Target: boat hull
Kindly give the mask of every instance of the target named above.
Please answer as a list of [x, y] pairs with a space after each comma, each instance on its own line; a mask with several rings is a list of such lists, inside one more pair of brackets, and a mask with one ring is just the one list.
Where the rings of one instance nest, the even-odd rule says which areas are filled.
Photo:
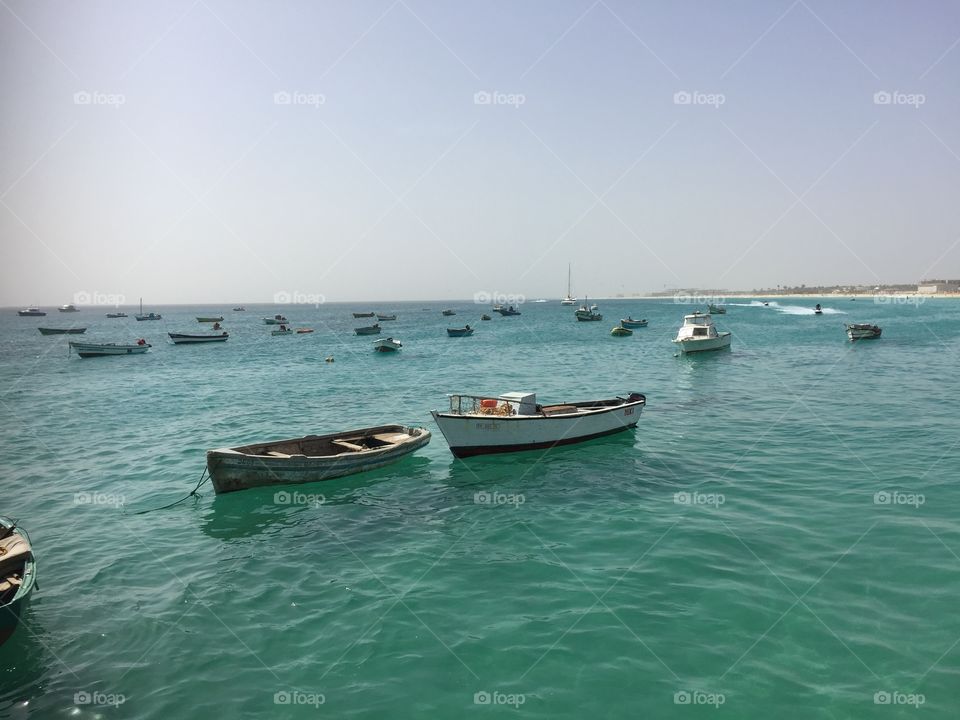
[[395, 352], [402, 348], [402, 344], [400, 341], [396, 341], [390, 338], [374, 341], [374, 350], [378, 352]]
[[160, 320], [162, 319], [161, 315], [157, 314], [152, 314], [148, 315], [135, 315], [137, 321], [147, 321]]
[[187, 334], [167, 333], [174, 344], [191, 344], [202, 343], [225, 342], [230, 337], [226, 333], [219, 335], [195, 335]]
[[430, 442], [431, 432], [424, 428], [410, 428], [393, 425], [317, 437], [318, 441], [355, 435], [371, 435], [379, 433], [403, 432], [411, 435], [409, 439], [395, 445], [362, 452], [345, 452], [330, 456], [310, 457], [302, 455], [293, 455], [281, 458], [264, 455], [252, 455], [225, 448], [207, 451], [207, 466], [215, 492], [220, 494], [264, 486], [287, 486], [327, 480], [372, 470], [394, 463]]
[[70, 342], [69, 344], [70, 348], [76, 351], [81, 358], [97, 357], [117, 355], [124, 355], [143, 354], [152, 346], [150, 344], [138, 345], [104, 345]]
[[472, 335], [474, 331], [473, 329], [456, 329], [448, 328], [447, 333], [449, 337], [468, 337]]
[[224, 320], [223, 315], [219, 317], [196, 317], [196, 320], [200, 323], [206, 323], [221, 322]]
[[378, 325], [368, 326], [370, 327], [355, 328], [355, 334], [359, 336], [363, 336], [376, 335], [380, 333], [381, 329]]
[[40, 312], [26, 311], [22, 310], [17, 312], [20, 317], [43, 317], [48, 314], [45, 312]]
[[621, 326], [628, 329], [632, 329], [645, 327], [648, 325], [648, 321], [644, 320], [635, 321], [622, 319], [620, 322]]
[[37, 328], [41, 334], [46, 336], [51, 335], [76, 334], [82, 334], [86, 332], [86, 328], [71, 328], [67, 329], [45, 328]]
[[432, 416], [446, 439], [453, 455], [462, 458], [480, 455], [539, 450], [582, 442], [636, 428], [646, 401], [642, 395], [639, 400], [625, 401], [618, 404], [589, 411], [564, 414], [526, 416], [522, 415], [504, 416], [495, 415], [442, 413], [432, 410]]
[[685, 354], [725, 349], [730, 347], [731, 343], [731, 333], [727, 332], [718, 333], [717, 337], [711, 337], [700, 339], [694, 339], [674, 340], [673, 342], [678, 345], [681, 352]]
[[[4, 643], [15, 631], [36, 585], [36, 577], [37, 573], [36, 560], [31, 550], [23, 565], [21, 576], [21, 585], [15, 595], [4, 604], [0, 605], [0, 646]], [[10, 527], [14, 524], [10, 519], [0, 516], [0, 527], [5, 529]], [[29, 543], [29, 539], [23, 531], [15, 533]]]

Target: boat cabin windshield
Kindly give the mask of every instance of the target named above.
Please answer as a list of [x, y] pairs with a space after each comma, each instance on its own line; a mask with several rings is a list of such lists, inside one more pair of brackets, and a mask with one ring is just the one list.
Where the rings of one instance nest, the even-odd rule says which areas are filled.
[[696, 314], [694, 315], [689, 315], [684, 317], [684, 324], [687, 326], [702, 326], [704, 327], [712, 325], [712, 319], [710, 315], [700, 314]]

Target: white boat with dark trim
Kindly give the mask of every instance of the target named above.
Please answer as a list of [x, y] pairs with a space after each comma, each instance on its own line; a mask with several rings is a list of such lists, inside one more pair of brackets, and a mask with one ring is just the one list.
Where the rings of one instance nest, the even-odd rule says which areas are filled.
[[58, 309], [59, 312], [78, 312], [78, 309], [72, 304], [64, 304], [66, 305], [61, 305]]
[[41, 317], [46, 316], [47, 313], [41, 310], [37, 306], [32, 306], [25, 309], [17, 311], [20, 317]]
[[228, 333], [225, 331], [218, 335], [214, 334], [195, 334], [173, 333], [167, 333], [174, 344], [212, 343], [215, 342], [225, 342], [229, 337]]
[[684, 317], [684, 323], [679, 330], [677, 336], [673, 341], [679, 348], [682, 353], [689, 353], [722, 349], [731, 346], [731, 332], [718, 332], [713, 323], [711, 315], [706, 313], [696, 312]]
[[635, 428], [646, 401], [645, 395], [635, 392], [609, 399], [541, 405], [537, 403], [535, 392], [509, 392], [496, 397], [450, 394], [450, 410], [431, 412], [455, 457], [552, 448], [556, 446], [576, 443]]
[[380, 352], [395, 352], [402, 348], [402, 343], [398, 340], [390, 337], [388, 338], [382, 338], [373, 342], [374, 350]]
[[260, 486], [281, 485], [293, 485], [326, 480], [378, 468], [392, 463], [428, 444], [431, 438], [430, 430], [420, 427], [409, 427], [395, 424], [367, 428], [319, 436], [315, 435], [231, 448], [207, 450], [207, 468], [216, 493], [226, 493]]
[[81, 358], [95, 357], [115, 355], [120, 355], [143, 354], [152, 346], [143, 339], [140, 339], [136, 344], [130, 345], [107, 343], [85, 343], [70, 341], [69, 346], [71, 349], [76, 351]]

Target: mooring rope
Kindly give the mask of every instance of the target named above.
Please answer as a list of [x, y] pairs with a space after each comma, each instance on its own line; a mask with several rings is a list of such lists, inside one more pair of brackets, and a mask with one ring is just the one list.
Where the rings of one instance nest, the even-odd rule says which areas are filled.
[[197, 492], [207, 479], [207, 468], [205, 468], [198, 483], [192, 491], [182, 498], [169, 504], [159, 507], [135, 512], [134, 515], [138, 515], [170, 508], [179, 504], [193, 496], [199, 496]]

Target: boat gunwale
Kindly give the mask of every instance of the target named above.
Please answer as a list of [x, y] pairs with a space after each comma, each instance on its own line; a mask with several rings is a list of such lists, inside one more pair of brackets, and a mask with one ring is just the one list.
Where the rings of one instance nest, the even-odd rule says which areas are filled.
[[[267, 462], [279, 462], [287, 465], [291, 461], [316, 460], [328, 460], [345, 456], [370, 457], [401, 447], [421, 441], [429, 442], [431, 438], [431, 431], [424, 427], [393, 424], [332, 433], [324, 435], [309, 435], [241, 446], [215, 448], [206, 451], [207, 458], [213, 457], [228, 458], [254, 458]], [[356, 436], [367, 437], [382, 433], [388, 431], [403, 432], [410, 437], [399, 442], [390, 443], [374, 448], [366, 448], [360, 451], [348, 450], [332, 455], [310, 455], [294, 454], [283, 457], [264, 455], [241, 451], [240, 448], [256, 451], [283, 444], [301, 442], [306, 440], [315, 441], [333, 440]], [[416, 435], [412, 433], [416, 430], [420, 430]]]
[[[432, 410], [431, 414], [435, 420], [439, 417], [455, 419], [459, 418], [473, 420], [480, 418], [499, 421], [549, 420], [581, 418], [588, 416], [606, 413], [621, 409], [645, 406], [647, 397], [641, 393], [636, 393], [641, 398], [633, 401], [628, 401], [618, 397], [608, 399], [576, 402], [569, 402], [546, 405], [538, 404], [541, 409], [538, 413], [530, 415], [502, 415], [478, 413], [457, 413], [450, 411], [442, 411]], [[547, 414], [543, 413], [543, 408], [566, 406], [578, 407], [592, 405], [599, 402], [609, 402], [622, 399], [620, 403], [602, 407], [590, 407], [586, 409], [579, 409], [575, 412]], [[465, 395], [459, 395], [459, 397], [475, 398], [479, 400], [492, 399], [498, 402], [509, 402], [499, 398]], [[454, 397], [458, 394], [452, 394], [447, 397]]]

